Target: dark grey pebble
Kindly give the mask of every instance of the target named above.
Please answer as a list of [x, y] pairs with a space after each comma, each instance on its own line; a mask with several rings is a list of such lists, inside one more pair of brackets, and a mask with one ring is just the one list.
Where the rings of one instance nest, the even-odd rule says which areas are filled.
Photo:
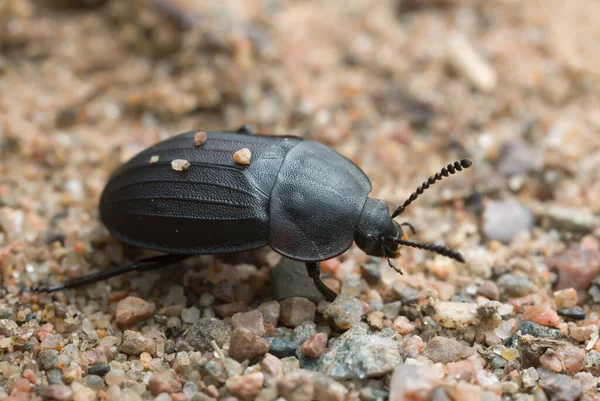
[[523, 323], [514, 335], [506, 339], [504, 345], [508, 347], [512, 346], [518, 338], [518, 334], [524, 335], [528, 334], [538, 338], [546, 338], [556, 340], [561, 340], [563, 337], [562, 333], [559, 330], [541, 325], [530, 321], [526, 321], [528, 322]]
[[63, 379], [63, 374], [61, 370], [59, 369], [51, 369], [46, 372], [47, 377], [49, 385], [50, 384], [60, 384], [60, 385], [64, 384]]
[[379, 259], [375, 259], [374, 261], [370, 261], [361, 265], [360, 267], [361, 271], [361, 275], [368, 284], [373, 285], [379, 284], [381, 280], [381, 272], [380, 268]]
[[540, 385], [546, 394], [551, 400], [570, 401], [578, 400], [583, 392], [582, 385], [576, 380], [566, 375], [560, 374], [555, 375], [552, 375], [545, 378], [540, 381]]
[[103, 376], [105, 375], [111, 370], [110, 365], [106, 364], [100, 364], [96, 365], [93, 365], [88, 367], [88, 374], [91, 375]]
[[177, 348], [175, 343], [171, 340], [167, 340], [167, 341], [165, 344], [165, 353], [167, 354], [171, 354], [176, 352]]
[[387, 391], [370, 387], [366, 387], [361, 390], [359, 394], [361, 401], [372, 401], [387, 400], [389, 395]]
[[270, 275], [272, 286], [272, 290], [273, 298], [278, 301], [293, 297], [300, 297], [308, 299], [313, 302], [317, 303], [324, 299], [322, 294], [318, 291], [313, 281], [308, 275], [305, 264], [301, 262], [291, 260], [284, 257], [277, 264], [274, 268], [270, 270]]
[[37, 360], [40, 370], [49, 370], [54, 368], [57, 361], [58, 354], [58, 350], [41, 350], [38, 355]]
[[83, 380], [84, 385], [94, 390], [97, 390], [104, 389], [106, 386], [103, 378], [97, 375], [91, 374], [90, 375], [89, 371], [87, 376], [83, 377], [82, 382]]
[[290, 337], [286, 336], [287, 337], [263, 337], [269, 344], [269, 353], [281, 359], [285, 357], [294, 356], [296, 352], [297, 345]]
[[14, 315], [14, 311], [11, 309], [2, 309], [4, 310], [0, 310], [0, 319], [7, 319]]
[[561, 309], [557, 309], [557, 311], [558, 315], [567, 318], [574, 320], [583, 320], [586, 318], [586, 314], [584, 310], [580, 308], [559, 308]]

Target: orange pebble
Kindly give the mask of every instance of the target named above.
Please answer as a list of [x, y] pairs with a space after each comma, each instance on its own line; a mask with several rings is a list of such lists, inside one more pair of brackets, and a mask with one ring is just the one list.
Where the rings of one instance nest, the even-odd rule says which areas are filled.
[[320, 265], [322, 271], [330, 273], [334, 275], [340, 267], [341, 265], [340, 261], [336, 258], [332, 258], [321, 262]]

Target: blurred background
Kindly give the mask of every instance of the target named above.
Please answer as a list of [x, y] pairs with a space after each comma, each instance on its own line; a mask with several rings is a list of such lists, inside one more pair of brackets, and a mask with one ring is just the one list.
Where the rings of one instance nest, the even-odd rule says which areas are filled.
[[[416, 250], [406, 250], [398, 265], [419, 277], [418, 289], [435, 292], [442, 299], [472, 296], [478, 280], [492, 280], [501, 300], [533, 294], [546, 301], [554, 289], [574, 287], [589, 305], [600, 300], [600, 291], [592, 281], [600, 269], [600, 71], [600, 3], [592, 1], [534, 0], [362, 0], [326, 1], [258, 0], [254, 1], [136, 0], [2, 0], [0, 4], [0, 258], [4, 283], [16, 298], [16, 288], [52, 276], [56, 279], [80, 276], [87, 268], [120, 264], [129, 251], [111, 239], [97, 218], [98, 197], [111, 171], [139, 151], [167, 137], [189, 130], [233, 130], [246, 123], [262, 134], [303, 136], [329, 145], [360, 165], [373, 181], [373, 195], [394, 207], [402, 203], [423, 180], [457, 158], [471, 157], [474, 167], [434, 186], [403, 215], [419, 229], [415, 239], [447, 245], [464, 253], [469, 261], [464, 267]], [[343, 281], [368, 258], [354, 249], [328, 270], [334, 282], [369, 302], [365, 288]], [[398, 276], [383, 267], [384, 282], [393, 283]]]
[[475, 210], [478, 196], [507, 194], [531, 201], [550, 202], [598, 213], [600, 193], [600, 114], [598, 89], [600, 28], [594, 21], [596, 4], [588, 2], [494, 0], [286, 1], [228, 1], [210, 2], [186, 0], [85, 1], [69, 0], [54, 1], [6, 0], [0, 4], [0, 146], [3, 178], [0, 194], [1, 204], [35, 213], [43, 222], [23, 221], [23, 232], [40, 230], [31, 224], [47, 224], [47, 217], [69, 208], [94, 214], [98, 196], [110, 170], [140, 150], [168, 136], [193, 129], [230, 130], [247, 123], [261, 133], [298, 135], [326, 143], [358, 163], [373, 180], [375, 194], [395, 205], [403, 201], [421, 181], [455, 158], [469, 156], [477, 165], [468, 178], [455, 178], [439, 186], [460, 187], [462, 192], [440, 193], [444, 200], [472, 195]]

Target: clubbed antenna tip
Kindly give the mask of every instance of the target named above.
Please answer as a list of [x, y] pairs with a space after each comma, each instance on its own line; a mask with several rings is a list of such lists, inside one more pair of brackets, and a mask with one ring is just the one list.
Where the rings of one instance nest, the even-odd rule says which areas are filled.
[[471, 160], [467, 158], [463, 158], [462, 160], [449, 164], [445, 167], [441, 169], [441, 171], [432, 176], [426, 181], [418, 187], [404, 203], [396, 209], [392, 215], [392, 218], [394, 218], [401, 214], [406, 208], [408, 206], [415, 200], [427, 189], [436, 182], [441, 180], [443, 177], [447, 177], [452, 174], [454, 174], [458, 171], [469, 168], [472, 164]]

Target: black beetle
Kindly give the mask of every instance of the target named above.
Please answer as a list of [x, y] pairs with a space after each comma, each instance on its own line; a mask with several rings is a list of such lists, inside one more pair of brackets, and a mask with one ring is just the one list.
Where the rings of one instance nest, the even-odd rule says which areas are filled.
[[[158, 269], [195, 255], [231, 253], [269, 246], [283, 256], [305, 262], [309, 275], [326, 298], [332, 300], [336, 295], [320, 279], [319, 262], [342, 254], [355, 242], [367, 254], [387, 259], [391, 267], [397, 270], [389, 259], [399, 256], [398, 248], [402, 245], [428, 250], [464, 262], [461, 254], [441, 246], [407, 241], [401, 226], [413, 227], [407, 223], [399, 224], [393, 220], [429, 186], [444, 177], [471, 166], [471, 161], [467, 158], [449, 165], [423, 183], [391, 216], [385, 201], [369, 198], [371, 184], [364, 172], [351, 161], [322, 144], [297, 137], [255, 135], [245, 126], [234, 132], [206, 132], [201, 143], [195, 143], [196, 131], [184, 133], [161, 142], [139, 153], [112, 174], [100, 198], [100, 217], [113, 236], [131, 245], [168, 254], [141, 260], [133, 264], [67, 281], [64, 285], [39, 288], [35, 290], [50, 292], [92, 283], [128, 272]], [[240, 149], [248, 149], [252, 155], [249, 164], [236, 163], [232, 155]], [[186, 161], [184, 169], [175, 170], [170, 163], [177, 158]]]

